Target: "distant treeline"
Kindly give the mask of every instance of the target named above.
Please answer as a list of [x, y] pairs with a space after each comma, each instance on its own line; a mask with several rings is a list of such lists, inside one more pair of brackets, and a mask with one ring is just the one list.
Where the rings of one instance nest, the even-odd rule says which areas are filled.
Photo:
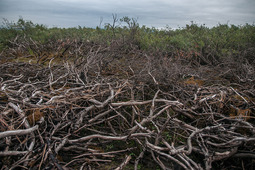
[[104, 28], [88, 28], [79, 26], [75, 28], [49, 28], [41, 24], [35, 24], [31, 21], [27, 21], [21, 18], [15, 23], [9, 22], [5, 19], [0, 29], [0, 52], [12, 45], [11, 42], [18, 38], [21, 43], [23, 39], [31, 39], [42, 44], [46, 44], [53, 41], [73, 40], [81, 42], [92, 42], [96, 44], [101, 44], [108, 45], [114, 42], [127, 46], [131, 45], [137, 47], [138, 49], [153, 52], [159, 51], [166, 54], [178, 51], [180, 55], [184, 54], [195, 55], [213, 55], [216, 59], [229, 56], [242, 56], [249, 60], [253, 60], [255, 52], [255, 25], [248, 24], [240, 26], [224, 24], [220, 24], [214, 27], [209, 28], [204, 25], [197, 25], [192, 22], [184, 27], [175, 30], [167, 27], [165, 29], [149, 28], [145, 26], [139, 26], [137, 19], [126, 17], [119, 19], [115, 16], [112, 23], [105, 24]]

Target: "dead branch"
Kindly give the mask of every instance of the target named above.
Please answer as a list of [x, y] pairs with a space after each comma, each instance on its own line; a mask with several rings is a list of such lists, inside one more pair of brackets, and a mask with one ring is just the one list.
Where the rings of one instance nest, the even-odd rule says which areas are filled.
[[14, 130], [2, 132], [0, 132], [0, 138], [4, 138], [9, 136], [13, 136], [18, 135], [16, 136], [29, 134], [38, 129], [38, 125], [37, 125], [33, 127], [28, 129], [20, 130]]

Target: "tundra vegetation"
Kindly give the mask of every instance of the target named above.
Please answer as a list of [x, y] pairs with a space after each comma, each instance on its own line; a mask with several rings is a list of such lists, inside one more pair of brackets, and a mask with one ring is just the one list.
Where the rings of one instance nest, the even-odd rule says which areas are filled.
[[241, 26], [222, 24], [210, 28], [192, 23], [183, 28], [173, 29], [167, 27], [161, 30], [138, 25], [137, 19], [125, 17], [119, 19], [117, 15], [113, 15], [113, 22], [94, 28], [79, 27], [75, 28], [50, 28], [21, 19], [16, 24], [5, 20], [0, 30], [0, 164], [2, 170], [19, 168], [32, 169], [167, 169], [255, 169], [255, 59], [255, 26], [247, 24]]

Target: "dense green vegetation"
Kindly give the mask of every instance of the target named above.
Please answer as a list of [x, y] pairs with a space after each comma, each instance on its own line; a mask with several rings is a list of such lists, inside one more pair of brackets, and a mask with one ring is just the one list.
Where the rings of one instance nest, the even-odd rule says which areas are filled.
[[124, 17], [120, 19], [114, 18], [113, 23], [105, 24], [104, 28], [88, 28], [79, 26], [75, 28], [47, 28], [46, 26], [32, 23], [21, 18], [17, 23], [12, 23], [5, 20], [3, 25], [0, 30], [0, 49], [1, 51], [11, 46], [10, 42], [17, 38], [21, 40], [24, 39], [31, 39], [41, 44], [47, 44], [59, 40], [73, 40], [91, 42], [98, 44], [110, 44], [114, 41], [117, 41], [125, 46], [134, 45], [139, 49], [152, 52], [160, 51], [162, 53], [170, 55], [174, 52], [180, 56], [191, 57], [201, 56], [205, 62], [205, 63], [216, 64], [223, 59], [229, 56], [239, 59], [240, 55], [251, 62], [253, 61], [252, 57], [255, 52], [254, 46], [255, 42], [255, 25], [251, 25], [247, 24], [242, 26], [229, 25], [225, 24], [220, 24], [212, 28], [209, 28], [204, 25], [200, 26], [191, 22], [191, 24], [183, 28], [179, 28], [175, 30], [167, 27], [164, 29], [149, 28], [145, 26], [139, 26], [137, 20], [133, 18]]

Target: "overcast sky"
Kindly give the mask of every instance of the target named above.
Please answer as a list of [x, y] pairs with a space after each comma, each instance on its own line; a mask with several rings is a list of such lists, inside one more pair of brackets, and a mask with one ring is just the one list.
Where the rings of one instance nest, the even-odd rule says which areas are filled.
[[103, 18], [102, 27], [104, 23], [112, 23], [112, 13], [116, 14], [119, 18], [126, 16], [137, 18], [140, 25], [144, 25], [151, 27], [163, 28], [168, 25], [169, 27], [174, 28], [183, 27], [191, 21], [200, 25], [204, 24], [209, 27], [219, 24], [227, 24], [243, 25], [247, 23], [254, 24], [255, 20], [255, 0], [124, 0], [126, 1], [120, 0], [0, 0], [0, 17], [3, 22], [3, 18], [16, 22], [21, 17], [26, 20], [30, 20], [35, 23], [43, 24], [49, 27], [55, 26], [60, 27], [77, 27], [78, 25], [88, 27], [95, 27], [100, 25], [100, 18]]

